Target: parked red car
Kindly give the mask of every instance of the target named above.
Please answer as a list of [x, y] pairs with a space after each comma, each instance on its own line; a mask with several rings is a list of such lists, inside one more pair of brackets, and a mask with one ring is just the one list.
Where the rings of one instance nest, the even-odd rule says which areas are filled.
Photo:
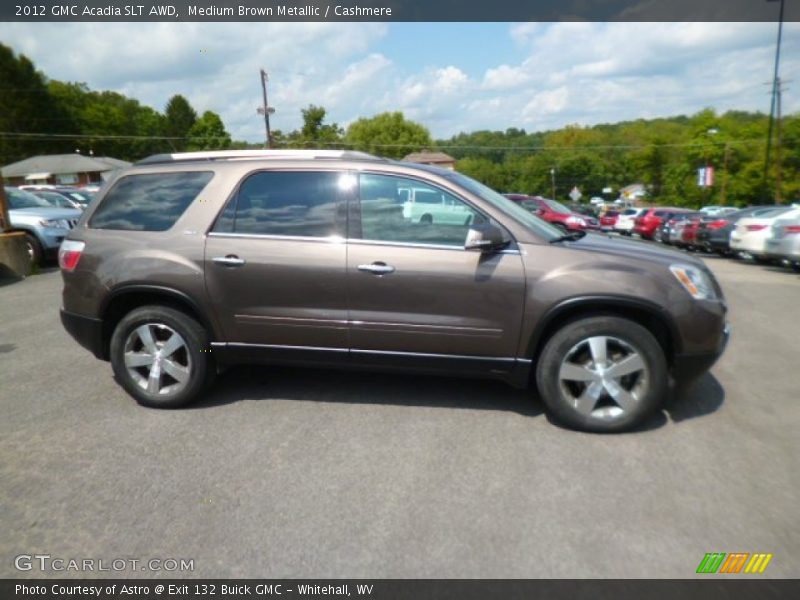
[[666, 207], [655, 207], [648, 209], [636, 218], [633, 231], [644, 239], [652, 239], [656, 230], [667, 220], [680, 213], [689, 212], [685, 209]]
[[557, 201], [536, 196], [530, 196], [522, 194], [503, 194], [508, 198], [529, 210], [547, 222], [566, 231], [599, 230], [600, 226], [596, 218], [574, 212]]
[[601, 216], [599, 220], [600, 228], [603, 231], [612, 231], [615, 225], [620, 214], [620, 211], [609, 210]]

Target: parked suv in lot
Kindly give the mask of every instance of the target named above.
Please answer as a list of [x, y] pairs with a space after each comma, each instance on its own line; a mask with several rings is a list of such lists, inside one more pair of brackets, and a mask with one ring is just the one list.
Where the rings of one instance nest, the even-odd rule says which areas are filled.
[[[553, 417], [571, 427], [594, 431], [618, 431], [631, 428], [656, 409], [665, 397], [669, 375], [688, 380], [709, 369], [727, 343], [726, 308], [719, 285], [701, 262], [680, 253], [627, 240], [579, 232], [565, 234], [499, 194], [461, 174], [429, 166], [392, 161], [346, 151], [241, 151], [158, 155], [139, 162], [110, 181], [62, 245], [59, 258], [64, 280], [62, 322], [68, 331], [99, 358], [110, 360], [117, 380], [142, 405], [173, 408], [199, 398], [221, 365], [244, 362], [332, 366], [501, 378], [519, 388], [534, 383]], [[441, 223], [410, 219], [404, 209], [408, 189], [433, 192], [470, 217]]]
[[72, 208], [57, 208], [45, 200], [18, 188], [8, 186], [3, 188], [8, 201], [10, 227], [12, 231], [24, 232], [26, 236], [26, 245], [32, 264], [39, 264], [46, 258], [54, 258], [62, 241], [66, 236], [70, 229], [75, 226], [81, 214], [79, 210]]
[[600, 226], [598, 221], [595, 217], [575, 212], [557, 201], [536, 196], [530, 196], [522, 194], [503, 194], [509, 199], [530, 211], [543, 220], [564, 232], [591, 230], [599, 230]]

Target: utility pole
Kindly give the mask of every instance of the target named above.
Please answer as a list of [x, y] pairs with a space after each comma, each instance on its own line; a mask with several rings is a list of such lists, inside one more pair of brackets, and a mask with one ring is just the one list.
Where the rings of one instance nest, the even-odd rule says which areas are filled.
[[[773, 125], [778, 93], [779, 81], [779, 67], [784, 11], [784, 6], [785, 0], [780, 0], [779, 19], [779, 23], [775, 55], [774, 72], [772, 83], [772, 98], [768, 129], [767, 141], [763, 180], [764, 194], [768, 194], [768, 175], [769, 171]], [[766, 0], [769, 2], [774, 0]]]
[[273, 143], [270, 125], [270, 114], [274, 113], [276, 110], [268, 105], [267, 89], [268, 73], [262, 68], [260, 71], [263, 99], [263, 106], [257, 109], [257, 114], [263, 114], [265, 122], [265, 148], [273, 148]]
[[724, 150], [723, 169], [721, 187], [719, 204], [725, 206], [726, 183], [728, 178], [728, 162], [729, 158], [730, 142], [725, 142]]
[[776, 204], [782, 204], [782, 121], [781, 98], [783, 90], [780, 77], [778, 77], [776, 88], [776, 114], [777, 118], [776, 123], [776, 185], [775, 200]]

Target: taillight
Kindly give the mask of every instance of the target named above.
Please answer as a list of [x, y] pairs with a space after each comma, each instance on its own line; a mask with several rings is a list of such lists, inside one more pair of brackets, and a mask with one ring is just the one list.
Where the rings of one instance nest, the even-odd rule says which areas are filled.
[[789, 234], [800, 234], [800, 225], [790, 225], [788, 226], [784, 226], [783, 229], [784, 234], [788, 235]]
[[58, 256], [59, 267], [63, 270], [69, 272], [73, 271], [77, 266], [83, 251], [85, 247], [85, 243], [81, 241], [65, 240], [62, 243], [59, 249]]
[[748, 225], [746, 226], [746, 230], [752, 232], [759, 231], [764, 229], [768, 226], [764, 224], [754, 224], [752, 225]]
[[719, 229], [726, 226], [728, 223], [728, 221], [724, 219], [720, 219], [713, 221], [706, 224], [706, 228], [711, 229]]

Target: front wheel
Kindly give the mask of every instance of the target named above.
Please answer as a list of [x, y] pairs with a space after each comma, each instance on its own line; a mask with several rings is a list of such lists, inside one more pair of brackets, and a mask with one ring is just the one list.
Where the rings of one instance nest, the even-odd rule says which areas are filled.
[[198, 322], [184, 313], [169, 307], [153, 305], [135, 309], [125, 316], [116, 327], [111, 339], [110, 356], [115, 377], [122, 387], [142, 405], [157, 408], [173, 408], [185, 405], [197, 398], [210, 384], [217, 370], [209, 350], [208, 334]]
[[29, 233], [25, 233], [26, 243], [26, 249], [32, 265], [41, 265], [44, 255], [44, 253], [41, 244], [35, 236]]
[[631, 429], [639, 424], [663, 402], [667, 392], [667, 364], [663, 350], [652, 334], [638, 323], [619, 317], [603, 316], [586, 318], [571, 322], [553, 335], [546, 344], [539, 359], [536, 373], [538, 389], [542, 399], [552, 417], [566, 427], [593, 432], [619, 432]]

